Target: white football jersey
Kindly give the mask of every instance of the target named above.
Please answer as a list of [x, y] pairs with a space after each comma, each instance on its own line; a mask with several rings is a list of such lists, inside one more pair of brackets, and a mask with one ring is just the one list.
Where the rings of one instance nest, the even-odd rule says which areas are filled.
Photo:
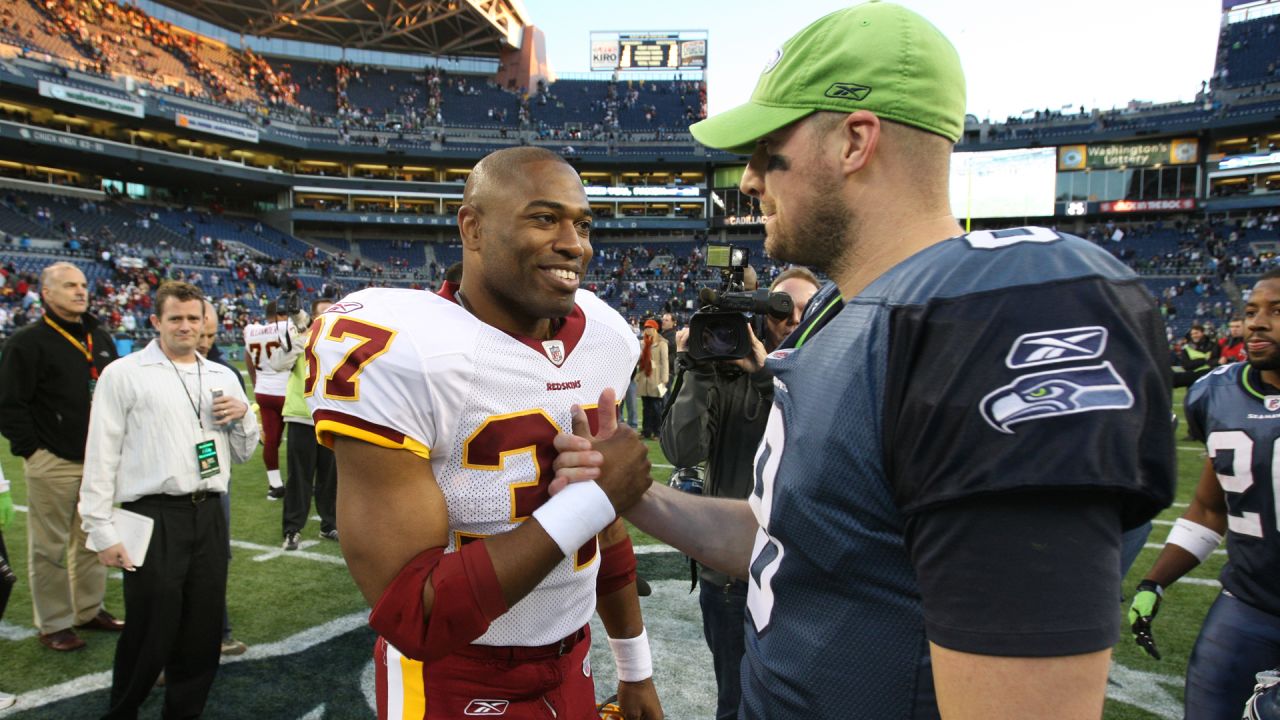
[[[483, 323], [450, 299], [423, 291], [378, 288], [358, 291], [328, 309], [312, 327], [308, 358], [314, 369], [305, 388], [321, 442], [331, 446], [333, 434], [353, 437], [386, 447], [407, 449], [429, 460], [448, 507], [450, 534], [447, 549], [450, 553], [468, 541], [513, 530], [548, 498], [547, 486], [553, 476], [554, 436], [571, 425], [571, 405], [594, 409], [603, 388], [611, 386], [622, 399], [639, 353], [638, 343], [619, 314], [588, 291], [578, 291], [575, 308], [552, 340], [541, 341], [515, 336]], [[555, 642], [585, 625], [594, 609], [599, 553], [595, 539], [564, 560], [530, 593], [492, 623], [475, 644], [506, 646], [538, 646]]]
[[263, 324], [251, 323], [244, 328], [244, 340], [246, 353], [245, 364], [253, 364], [255, 369], [254, 393], [277, 396], [285, 396], [289, 372], [281, 372], [274, 369], [270, 360], [273, 355], [283, 354], [283, 344], [288, 333], [289, 320], [283, 320]]

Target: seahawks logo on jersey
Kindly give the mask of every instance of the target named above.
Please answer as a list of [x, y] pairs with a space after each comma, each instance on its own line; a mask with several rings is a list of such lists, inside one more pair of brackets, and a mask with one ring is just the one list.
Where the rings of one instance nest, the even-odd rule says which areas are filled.
[[1109, 361], [1095, 366], [1067, 368], [1024, 375], [986, 395], [980, 403], [980, 411], [983, 417], [993, 428], [1002, 433], [1013, 434], [1012, 425], [1028, 421], [1093, 411], [1131, 408], [1135, 402], [1132, 393]]

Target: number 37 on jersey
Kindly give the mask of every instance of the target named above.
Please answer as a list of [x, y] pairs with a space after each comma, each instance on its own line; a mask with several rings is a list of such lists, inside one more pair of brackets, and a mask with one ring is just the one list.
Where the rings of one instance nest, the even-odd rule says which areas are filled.
[[[395, 397], [399, 392], [412, 393], [409, 387], [377, 389], [375, 398], [362, 390], [362, 376], [390, 351], [399, 334], [396, 330], [346, 315], [322, 315], [311, 325], [304, 355], [306, 364], [304, 396], [323, 398], [322, 406], [347, 405], [354, 414], [343, 418], [342, 425], [360, 425], [360, 437], [384, 446], [402, 447], [428, 458], [430, 437], [413, 438], [388, 417], [370, 417], [371, 402], [393, 403], [402, 407], [413, 403], [413, 397]], [[488, 416], [469, 432], [461, 448], [461, 466], [466, 471], [492, 473], [509, 486], [503, 502], [511, 508], [500, 521], [515, 525], [529, 518], [534, 510], [549, 499], [548, 488], [554, 473], [552, 466], [556, 453], [552, 442], [561, 429], [544, 409], [529, 409]], [[535, 467], [534, 475], [506, 473], [508, 460], [526, 454]], [[577, 552], [575, 566], [586, 567], [597, 554], [594, 539]], [[459, 532], [454, 539], [457, 544], [483, 536]], [[586, 407], [593, 432], [598, 422], [597, 409]], [[319, 409], [315, 415], [320, 429], [323, 419], [335, 413]], [[395, 439], [382, 443], [389, 431]], [[448, 500], [451, 489], [442, 487]], [[341, 347], [324, 345], [331, 342]]]

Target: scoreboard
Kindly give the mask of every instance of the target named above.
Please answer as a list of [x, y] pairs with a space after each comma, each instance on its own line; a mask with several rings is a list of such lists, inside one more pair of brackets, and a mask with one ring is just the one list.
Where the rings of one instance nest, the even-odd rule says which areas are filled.
[[707, 55], [707, 31], [671, 31], [667, 32], [593, 32], [590, 37], [591, 51], [591, 70], [596, 71], [625, 70], [705, 70]]

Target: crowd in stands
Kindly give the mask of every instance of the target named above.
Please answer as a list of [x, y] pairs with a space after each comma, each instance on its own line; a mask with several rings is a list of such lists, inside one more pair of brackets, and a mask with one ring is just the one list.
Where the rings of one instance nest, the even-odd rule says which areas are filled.
[[1280, 17], [1271, 16], [1225, 24], [1220, 33], [1216, 66], [1216, 81], [1224, 87], [1235, 87], [1273, 81], [1280, 82]]
[[[188, 97], [199, 97], [234, 106], [296, 106], [293, 96], [295, 91], [287, 77], [278, 77], [268, 63], [250, 52], [234, 53], [223, 46], [149, 16], [139, 8], [110, 1], [89, 3], [72, 0], [34, 0], [33, 5], [43, 16], [40, 29], [65, 41], [79, 52], [80, 57], [73, 58], [83, 70], [105, 75], [127, 75]], [[12, 7], [33, 0], [7, 0]]]
[[[687, 125], [706, 116], [706, 85], [702, 80], [646, 81], [564, 80], [531, 88], [501, 87], [490, 78], [451, 73], [429, 66], [418, 72], [361, 66], [263, 58], [247, 50], [234, 50], [151, 17], [138, 7], [106, 0], [89, 4], [75, 0], [0, 0], [0, 38], [26, 50], [55, 57], [81, 70], [109, 77], [126, 75], [155, 89], [232, 106], [265, 123], [278, 118], [309, 126], [336, 129], [343, 143], [386, 146], [389, 140], [375, 133], [409, 133], [405, 140], [437, 145], [451, 139], [444, 127], [491, 130], [495, 137], [506, 137], [510, 131], [528, 132], [543, 141], [687, 142]], [[1276, 42], [1280, 20], [1273, 16], [1223, 25], [1214, 77], [1203, 85], [1194, 103], [1155, 107], [1137, 101], [1122, 109], [1046, 109], [990, 125], [988, 140], [1044, 138], [1062, 134], [1140, 129], [1169, 120], [1198, 120], [1271, 98], [1280, 99], [1280, 42]]]
[[1253, 213], [1229, 220], [1163, 223], [1159, 222], [1132, 224], [1120, 228], [1114, 223], [1090, 226], [1085, 234], [1087, 238], [1108, 248], [1116, 256], [1144, 275], [1175, 275], [1202, 274], [1220, 281], [1236, 276], [1260, 274], [1277, 265], [1276, 244], [1280, 239], [1280, 213], [1272, 210], [1264, 213]]
[[241, 110], [254, 120], [268, 125], [273, 119], [337, 130], [342, 143], [385, 146], [388, 139], [373, 133], [397, 133], [400, 138], [428, 143], [448, 142], [444, 127], [488, 128], [499, 138], [511, 131], [526, 131], [544, 140], [640, 142], [687, 141], [687, 125], [705, 116], [706, 88], [702, 81], [568, 81], [531, 87], [501, 87], [490, 77], [454, 73], [428, 66], [417, 72], [343, 63], [331, 64], [299, 60], [267, 59], [248, 50], [237, 50], [156, 19], [135, 6], [108, 0], [88, 4], [76, 0], [0, 0], [0, 38], [33, 56], [107, 78], [129, 77], [136, 84], [174, 95], [205, 100]]
[[[301, 254], [249, 252], [242, 244], [202, 233], [189, 238], [156, 226], [172, 212], [186, 218], [191, 229], [215, 227], [207, 212], [192, 209], [136, 211], [132, 227], [101, 225], [91, 232], [84, 226], [96, 218], [120, 218], [116, 201], [79, 200], [10, 191], [0, 201], [0, 262], [5, 281], [0, 288], [0, 336], [38, 315], [35, 273], [56, 255], [80, 264], [93, 285], [94, 308], [117, 334], [149, 338], [147, 296], [164, 279], [183, 279], [200, 285], [221, 307], [226, 330], [231, 331], [260, 316], [264, 303], [293, 288], [308, 296], [323, 292], [342, 294], [367, 286], [397, 285], [430, 290], [439, 287], [446, 266], [462, 257], [460, 245], [437, 245], [428, 253], [406, 240], [358, 241], [361, 256], [352, 256], [344, 249], [332, 254], [309, 244]], [[1191, 323], [1220, 328], [1237, 311], [1240, 292], [1258, 275], [1280, 264], [1280, 213], [1275, 210], [1236, 217], [1204, 219], [1189, 222], [1101, 223], [1086, 227], [1083, 234], [1138, 270], [1159, 300], [1168, 325], [1171, 345], [1180, 342]], [[599, 243], [583, 284], [629, 317], [642, 318], [670, 311], [685, 319], [699, 306], [698, 289], [721, 286], [720, 270], [705, 266], [702, 238]], [[785, 268], [770, 261], [759, 239], [745, 242], [763, 287]], [[19, 241], [33, 234], [11, 230], [19, 222], [47, 231], [33, 233], [47, 245], [37, 247]], [[262, 232], [261, 224], [223, 219], [246, 233]], [[62, 244], [49, 249], [49, 237], [61, 238]], [[141, 233], [144, 225], [155, 231], [150, 237]]]

